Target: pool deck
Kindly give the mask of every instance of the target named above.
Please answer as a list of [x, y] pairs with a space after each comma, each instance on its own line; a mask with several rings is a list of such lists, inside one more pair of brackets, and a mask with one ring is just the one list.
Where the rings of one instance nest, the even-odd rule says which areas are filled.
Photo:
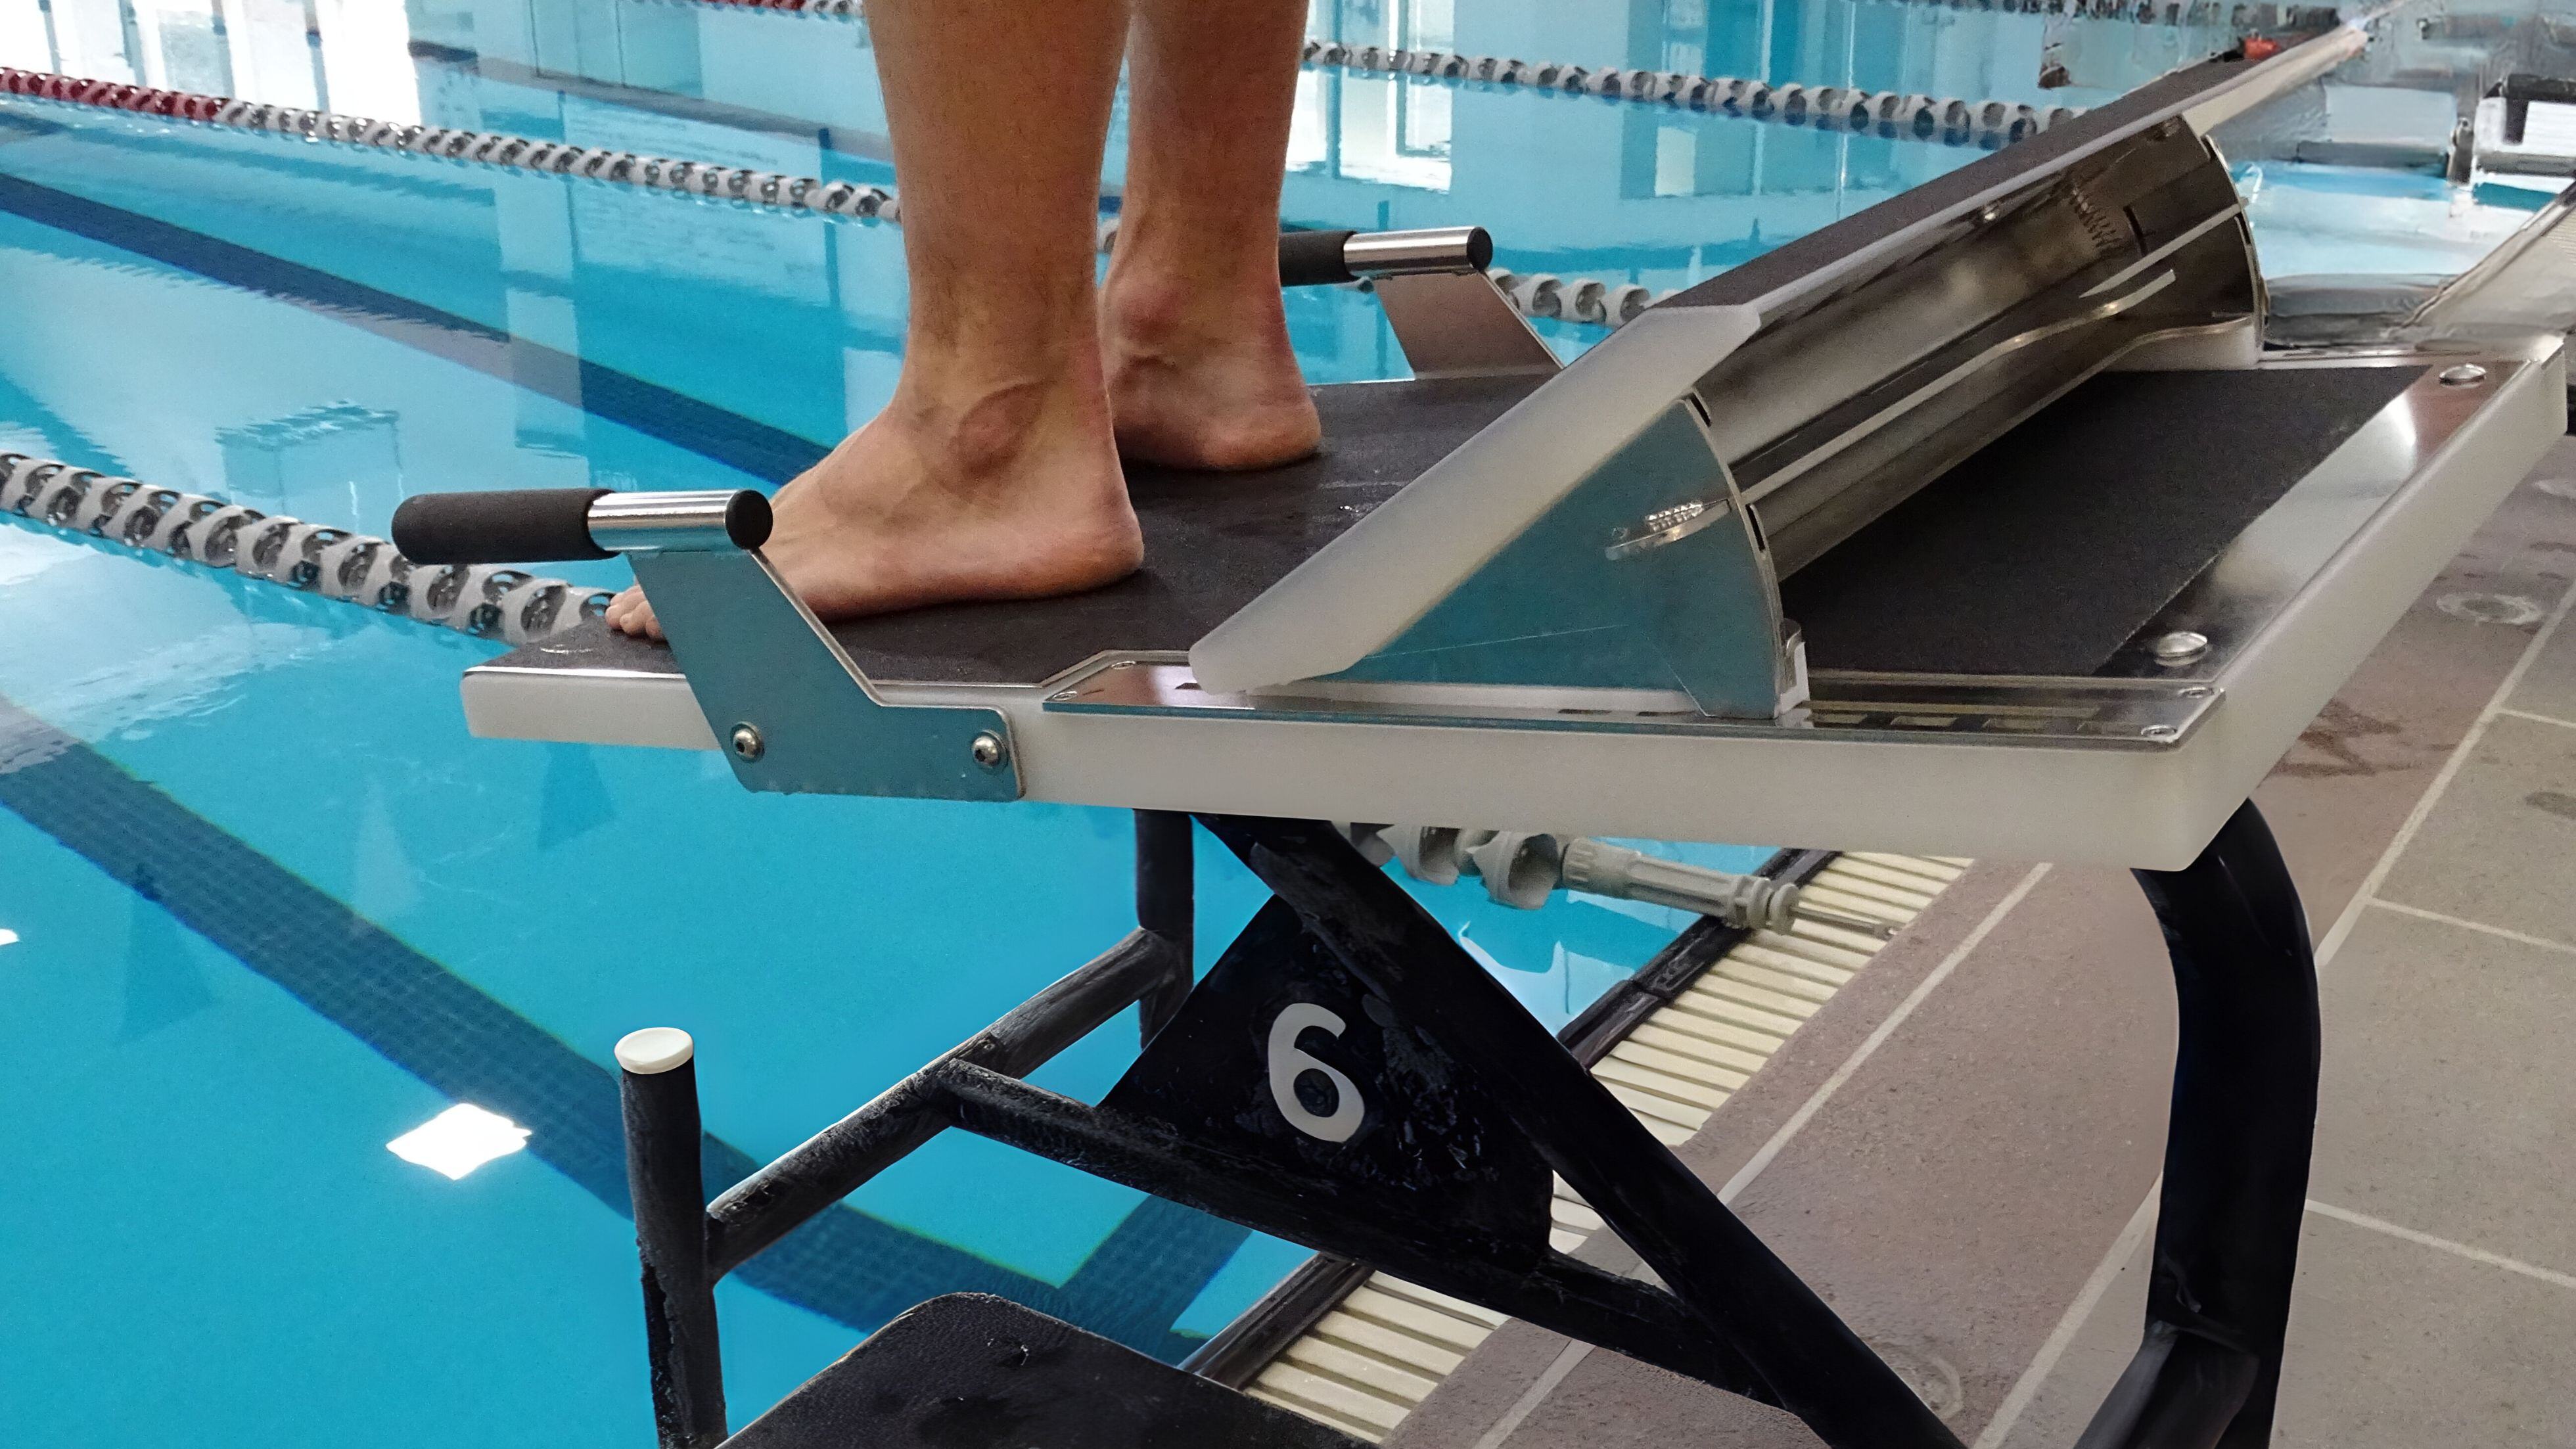
[[[2276, 1444], [2411, 1449], [2428, 1443], [2533, 1444], [2576, 1440], [2576, 1386], [2562, 1360], [2576, 1333], [2576, 1122], [2562, 1110], [2576, 1089], [2576, 785], [2576, 480], [2576, 442], [2561, 443], [2418, 602], [2257, 793], [2306, 898], [2320, 950], [2326, 1049], [2321, 1119]], [[1955, 882], [1676, 1151], [1918, 1387], [1973, 1449], [2071, 1444], [2136, 1346], [2173, 1041], [2170, 976], [2147, 904], [2120, 871], [1985, 860]], [[1404, 1449], [1605, 1449], [1682, 1443], [1724, 1449], [1815, 1444], [1789, 1416], [1514, 1321], [1488, 1337], [1387, 1441]], [[2538, 620], [2480, 622], [2461, 594], [2528, 600]], [[1636, 1256], [1605, 1233], [1577, 1256], [1632, 1272]]]

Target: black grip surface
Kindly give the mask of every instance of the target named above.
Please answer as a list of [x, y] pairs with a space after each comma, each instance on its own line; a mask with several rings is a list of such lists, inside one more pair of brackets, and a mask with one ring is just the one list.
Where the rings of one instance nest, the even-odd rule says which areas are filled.
[[768, 496], [753, 490], [738, 490], [726, 506], [725, 525], [728, 539], [737, 549], [751, 549], [761, 547], [770, 536], [774, 523], [772, 504]]
[[1490, 270], [1494, 257], [1494, 244], [1490, 233], [1484, 228], [1480, 226], [1471, 228], [1468, 240], [1468, 262], [1477, 272]]
[[1358, 280], [1344, 259], [1344, 245], [1355, 232], [1351, 230], [1282, 232], [1279, 244], [1281, 283], [1286, 287], [1347, 283]]
[[516, 563], [612, 558], [612, 553], [595, 545], [586, 526], [589, 506], [608, 489], [539, 489], [429, 494], [410, 497], [397, 507], [392, 523], [392, 539], [398, 550], [415, 562], [431, 564]]

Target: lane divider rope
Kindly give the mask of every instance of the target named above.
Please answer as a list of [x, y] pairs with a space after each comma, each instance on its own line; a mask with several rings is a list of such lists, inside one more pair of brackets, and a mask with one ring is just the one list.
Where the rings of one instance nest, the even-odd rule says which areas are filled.
[[1596, 70], [1557, 62], [1531, 63], [1509, 58], [1309, 40], [1303, 53], [1306, 63], [1370, 73], [1398, 74], [1453, 81], [1477, 87], [1516, 88], [1667, 106], [1673, 108], [1960, 145], [2000, 146], [2081, 115], [2078, 107], [2040, 107], [1998, 100], [1979, 101], [1841, 86], [1788, 83], [1777, 86], [1753, 79], [1615, 67]]
[[383, 539], [255, 509], [207, 495], [154, 486], [48, 459], [0, 452], [0, 511], [69, 533], [219, 569], [247, 578], [470, 634], [520, 644], [547, 638], [604, 613], [612, 594], [500, 565], [416, 565]]
[[622, 184], [692, 196], [864, 220], [894, 222], [900, 218], [897, 198], [884, 188], [673, 159], [474, 130], [422, 126], [0, 66], [0, 93], [170, 119], [407, 153], [436, 159], [489, 165]]
[[[269, 133], [300, 140], [368, 147], [461, 164], [496, 166], [663, 191], [671, 194], [875, 223], [900, 224], [900, 198], [886, 188], [700, 163], [488, 132], [412, 125], [0, 66], [0, 94], [190, 123]], [[1631, 319], [1655, 298], [1637, 284], [1540, 273], [1524, 277], [1500, 270], [1494, 274], [1516, 307], [1533, 317], [1612, 327]], [[1119, 230], [1118, 217], [1102, 218], [1095, 241], [1101, 251], [1111, 250]]]
[[[1310, 38], [1302, 50], [1305, 65], [1448, 80], [1477, 88], [1520, 88], [1633, 102], [1661, 103], [1674, 108], [1961, 145], [2000, 146], [2082, 114], [2070, 106], [2039, 107], [1993, 99], [1980, 101], [1842, 86], [1772, 85], [1761, 80], [1641, 69], [1603, 68], [1454, 53], [1435, 49], [1383, 47]], [[1985, 0], [1990, 7], [2082, 16], [2154, 12], [2156, 0]], [[700, 3], [840, 19], [864, 20], [864, 0], [694, 0]], [[2272, 6], [2238, 4], [2237, 13], [2268, 12]], [[2212, 8], [2209, 0], [2191, 0], [2190, 9]], [[2181, 11], [2184, 0], [2167, 0], [2168, 7]]]
[[2172, 27], [2224, 29], [2239, 36], [2251, 32], [2326, 30], [2341, 24], [2341, 11], [2334, 5], [2283, 5], [2272, 3], [2228, 3], [2224, 0], [1872, 0], [1877, 3], [1957, 10], [2053, 16]]

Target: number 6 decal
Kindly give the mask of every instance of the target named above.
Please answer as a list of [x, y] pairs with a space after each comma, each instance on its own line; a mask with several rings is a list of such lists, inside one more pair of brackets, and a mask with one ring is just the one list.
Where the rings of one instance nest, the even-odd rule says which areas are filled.
[[[1274, 1101], [1289, 1123], [1307, 1135], [1329, 1143], [1343, 1143], [1353, 1136], [1362, 1122], [1364, 1103], [1356, 1084], [1346, 1074], [1297, 1047], [1297, 1038], [1307, 1027], [1319, 1027], [1337, 1038], [1345, 1028], [1345, 1021], [1330, 1009], [1311, 1003], [1293, 1003], [1281, 1011], [1268, 1034], [1269, 1081]], [[1297, 1078], [1309, 1071], [1320, 1073], [1330, 1081], [1336, 1093], [1336, 1105], [1330, 1115], [1318, 1114], [1298, 1097]]]

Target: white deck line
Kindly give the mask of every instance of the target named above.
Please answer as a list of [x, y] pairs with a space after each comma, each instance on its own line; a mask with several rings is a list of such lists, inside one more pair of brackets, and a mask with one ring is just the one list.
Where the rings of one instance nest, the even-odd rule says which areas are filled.
[[2512, 708], [2501, 708], [2496, 711], [2499, 716], [2511, 717], [2531, 722], [2546, 724], [2569, 729], [2576, 729], [2576, 720], [2569, 720], [2546, 714]]
[[[1849, 932], [1803, 926], [1789, 934], [1758, 932], [1727, 952], [1681, 997], [1647, 1017], [1592, 1070], [1659, 1139], [1673, 1146], [1685, 1140], [1822, 1004], [1870, 960], [1880, 943]], [[1372, 1443], [1382, 1441], [1502, 1322], [1501, 1316], [1378, 1273], [1371, 1277], [1254, 1377], [1247, 1393]], [[1847, 908], [1902, 927], [1958, 877], [1965, 862], [1874, 853], [1836, 859], [1817, 874], [1812, 885]], [[1602, 1229], [1602, 1220], [1560, 1179], [1551, 1206], [1551, 1244], [1570, 1253]], [[1580, 1361], [1583, 1345], [1574, 1344], [1549, 1369], [1507, 1424], [1513, 1426]]]
[[2311, 1213], [2563, 1288], [2576, 1289], [2576, 1276], [2403, 1226], [2393, 1222], [2310, 1198], [2305, 1207]]
[[2369, 903], [2374, 908], [2489, 935], [2544, 950], [2564, 954], [2576, 954], [2576, 945], [2457, 916], [2429, 910], [2379, 897]]

